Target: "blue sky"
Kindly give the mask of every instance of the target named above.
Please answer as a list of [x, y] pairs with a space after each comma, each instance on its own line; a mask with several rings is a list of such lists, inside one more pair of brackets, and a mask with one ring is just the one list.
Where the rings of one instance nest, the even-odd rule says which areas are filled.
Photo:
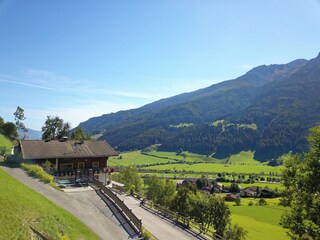
[[18, 105], [24, 108], [26, 117], [25, 123], [27, 127], [40, 130], [47, 115], [57, 115], [75, 126], [91, 117], [127, 109], [135, 108], [159, 99], [209, 86], [213, 84], [240, 76], [253, 67], [264, 64], [286, 63], [298, 58], [313, 59], [320, 51], [320, 0], [241, 0], [220, 1], [216, 0], [192, 0], [130, 1], [108, 0], [95, 1], [73, 0], [48, 1], [38, 0], [0, 0], [0, 115], [7, 121], [13, 121], [13, 113]]

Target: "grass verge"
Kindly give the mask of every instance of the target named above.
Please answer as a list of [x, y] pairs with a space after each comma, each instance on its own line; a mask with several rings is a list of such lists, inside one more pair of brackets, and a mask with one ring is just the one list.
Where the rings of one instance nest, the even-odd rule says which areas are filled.
[[0, 217], [1, 221], [0, 228], [0, 239], [19, 239], [23, 240], [32, 239], [33, 233], [27, 224], [29, 223], [36, 228], [36, 229], [52, 239], [99, 239], [89, 228], [76, 218], [44, 197], [18, 181], [6, 173], [0, 168]]

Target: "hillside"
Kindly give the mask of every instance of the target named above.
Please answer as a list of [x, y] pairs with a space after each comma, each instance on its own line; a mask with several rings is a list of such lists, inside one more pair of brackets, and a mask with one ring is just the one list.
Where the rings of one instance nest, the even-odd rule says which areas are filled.
[[37, 230], [42, 232], [52, 239], [98, 239], [98, 237], [86, 226], [72, 215], [56, 205], [38, 193], [27, 187], [9, 175], [0, 168], [0, 192], [0, 216], [1, 220], [0, 229], [0, 239], [39, 239], [31, 230], [27, 224], [32, 224]]
[[27, 128], [27, 132], [22, 131], [24, 130], [18, 129], [17, 131], [19, 136], [17, 137], [20, 139], [24, 138], [24, 137], [29, 140], [37, 140], [41, 139], [42, 135], [42, 132], [35, 130]]
[[[141, 149], [155, 143], [161, 143], [159, 150], [174, 151], [181, 149], [192, 152], [207, 154], [216, 153], [215, 157], [225, 157], [236, 152], [251, 150], [256, 152], [255, 158], [261, 160], [267, 160], [278, 156], [291, 150], [295, 152], [304, 150], [307, 144], [304, 138], [307, 134], [307, 130], [319, 121], [319, 101], [317, 93], [320, 89], [319, 82], [320, 55], [318, 57], [309, 61], [300, 59], [286, 64], [263, 66], [256, 67], [237, 79], [227, 81], [202, 89], [190, 93], [186, 93], [169, 98], [160, 100], [137, 109], [115, 113], [93, 118], [79, 125], [92, 134], [103, 133], [102, 139], [106, 139], [119, 150]], [[211, 124], [220, 119], [225, 119], [224, 124]], [[255, 124], [256, 129], [245, 127], [249, 124]]]
[[[9, 154], [11, 151], [12, 146], [12, 142], [6, 137], [4, 135], [0, 134], [0, 152], [2, 148], [3, 149], [6, 149], [6, 154]], [[0, 154], [1, 156], [1, 151]]]

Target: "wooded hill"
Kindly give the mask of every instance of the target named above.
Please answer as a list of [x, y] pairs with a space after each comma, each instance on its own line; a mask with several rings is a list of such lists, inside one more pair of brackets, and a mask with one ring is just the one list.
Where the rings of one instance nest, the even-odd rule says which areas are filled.
[[308, 129], [316, 125], [320, 119], [320, 56], [309, 61], [301, 59], [285, 64], [264, 65], [255, 68], [236, 79], [223, 82], [193, 92], [181, 94], [170, 98], [160, 100], [136, 109], [114, 113], [92, 118], [80, 124], [83, 129], [92, 134], [102, 134], [101, 139], [105, 139], [119, 151], [145, 148], [153, 144], [161, 144], [158, 150], [175, 151], [183, 150], [203, 154], [210, 154], [215, 153], [215, 157], [225, 157], [243, 150], [250, 150], [255, 151], [255, 158], [262, 161], [269, 160], [289, 151], [300, 152], [308, 148], [305, 137], [308, 133]]

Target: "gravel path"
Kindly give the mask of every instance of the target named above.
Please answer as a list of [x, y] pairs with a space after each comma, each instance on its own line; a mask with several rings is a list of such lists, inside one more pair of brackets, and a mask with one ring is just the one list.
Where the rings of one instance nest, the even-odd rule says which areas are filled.
[[72, 214], [85, 224], [102, 239], [111, 240], [116, 240], [138, 238], [132, 230], [129, 224], [126, 223], [124, 219], [121, 219], [121, 215], [116, 212], [112, 212], [100, 198], [92, 188], [88, 188], [88, 191], [68, 192], [62, 192], [55, 189], [46, 184], [43, 183], [36, 179], [29, 176], [21, 168], [13, 168], [2, 166], [2, 169], [15, 178], [26, 185], [39, 193], [56, 204]]

